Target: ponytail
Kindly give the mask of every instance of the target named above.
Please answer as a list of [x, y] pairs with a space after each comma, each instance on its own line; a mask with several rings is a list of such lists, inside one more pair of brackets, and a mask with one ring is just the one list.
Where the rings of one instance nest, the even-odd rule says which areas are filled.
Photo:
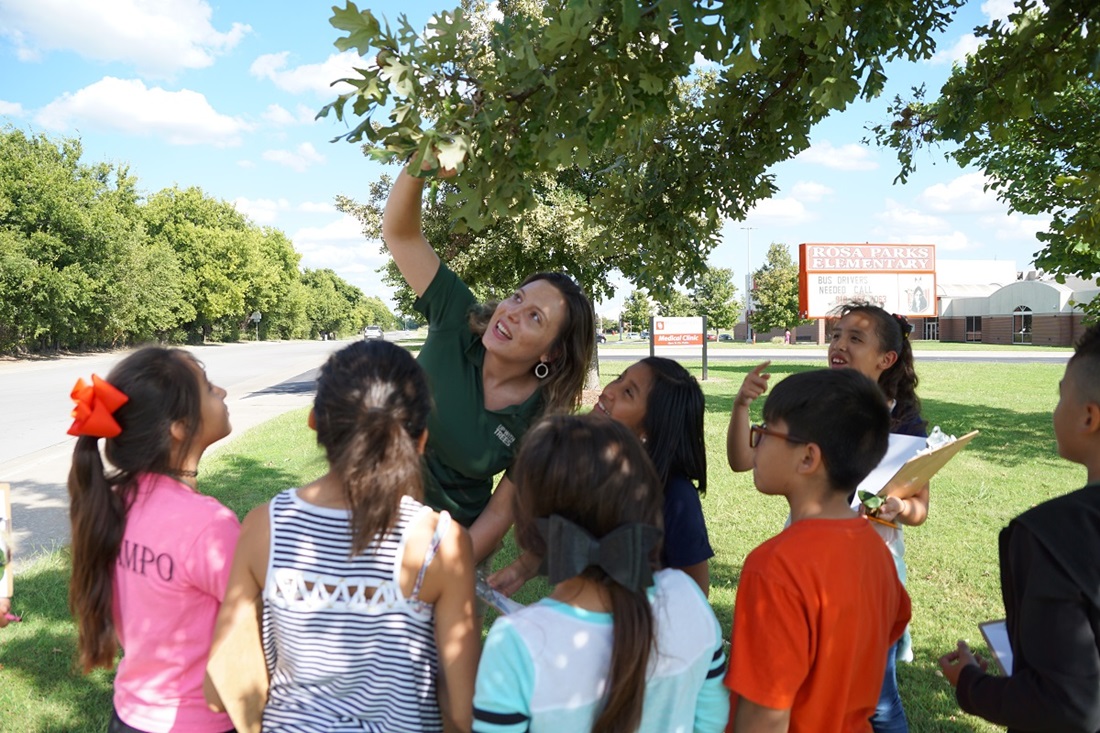
[[71, 545], [73, 564], [69, 596], [70, 610], [77, 624], [79, 637], [78, 650], [81, 668], [85, 674], [97, 667], [112, 667], [118, 649], [113, 620], [113, 571], [121, 547], [128, 507], [133, 499], [132, 481], [130, 491], [116, 491], [106, 476], [96, 437], [84, 436], [77, 440], [68, 482], [70, 495]]
[[593, 733], [634, 733], [640, 724], [644, 705], [647, 671], [655, 635], [652, 609], [645, 590], [635, 592], [608, 578], [604, 585], [610, 597], [613, 620], [613, 640], [608, 687], [604, 705], [593, 725]]
[[907, 334], [901, 340], [897, 352], [897, 361], [880, 375], [879, 382], [880, 387], [887, 398], [894, 400], [895, 405], [891, 415], [891, 430], [902, 424], [916, 420], [925, 424], [921, 417], [921, 403], [916, 391], [919, 381], [915, 370], [912, 347]]
[[145, 473], [163, 474], [173, 472], [171, 424], [182, 419], [187, 428], [183, 449], [190, 443], [201, 422], [201, 401], [196, 361], [185, 351], [146, 346], [125, 358], [110, 372], [106, 381], [129, 399], [113, 413], [121, 432], [104, 440], [103, 452], [114, 470], [108, 474], [97, 438], [87, 434], [77, 439], [68, 480], [70, 503], [72, 570], [68, 602], [78, 628], [78, 654], [82, 670], [86, 673], [97, 667], [112, 667], [118, 648], [114, 619], [113, 579], [129, 511], [137, 495], [139, 475]]
[[374, 407], [362, 411], [357, 428], [332, 468], [341, 478], [346, 500], [351, 509], [352, 556], [365, 551], [375, 539], [389, 531], [398, 520], [401, 497], [407, 494], [418, 500], [422, 497], [422, 476], [417, 445], [393, 413], [384, 408]]
[[324, 448], [332, 472], [341, 482], [346, 502], [350, 508], [351, 555], [361, 554], [379, 536], [390, 530], [398, 521], [402, 496], [408, 495], [419, 500], [424, 492], [418, 442], [425, 431], [431, 403], [426, 377], [414, 358], [405, 349], [385, 341], [357, 341], [330, 356], [321, 369], [313, 410], [318, 444]]

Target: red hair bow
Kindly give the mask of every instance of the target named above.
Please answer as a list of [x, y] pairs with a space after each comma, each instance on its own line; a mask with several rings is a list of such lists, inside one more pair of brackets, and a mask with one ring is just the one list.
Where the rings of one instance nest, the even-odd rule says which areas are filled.
[[72, 412], [74, 422], [67, 432], [71, 435], [113, 438], [121, 433], [121, 428], [113, 417], [113, 413], [130, 399], [126, 395], [106, 381], [92, 374], [92, 385], [87, 385], [83, 379], [78, 379], [71, 393], [72, 399], [77, 403]]

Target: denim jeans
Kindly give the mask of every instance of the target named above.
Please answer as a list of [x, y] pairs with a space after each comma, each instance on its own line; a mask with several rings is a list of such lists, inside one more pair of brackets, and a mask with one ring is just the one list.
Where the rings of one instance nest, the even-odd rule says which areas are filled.
[[908, 723], [897, 688], [896, 669], [896, 655], [898, 643], [894, 643], [887, 652], [887, 663], [879, 701], [874, 714], [870, 719], [874, 733], [908, 733]]

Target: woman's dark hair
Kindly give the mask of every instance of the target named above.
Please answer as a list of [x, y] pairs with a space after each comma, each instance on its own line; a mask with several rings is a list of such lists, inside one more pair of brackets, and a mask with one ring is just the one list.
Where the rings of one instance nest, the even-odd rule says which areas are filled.
[[420, 457], [417, 442], [424, 433], [431, 406], [429, 388], [422, 369], [408, 351], [390, 342], [374, 340], [355, 342], [330, 356], [321, 369], [313, 409], [318, 442], [324, 449], [332, 471], [340, 477], [351, 513], [352, 555], [360, 554], [375, 540], [393, 527], [399, 516], [401, 497], [407, 495], [420, 499], [423, 488]]
[[[547, 413], [572, 411], [578, 407], [595, 347], [595, 317], [591, 302], [573, 279], [563, 273], [553, 272], [539, 272], [531, 275], [524, 280], [520, 287], [538, 280], [545, 280], [560, 292], [566, 304], [566, 318], [549, 350], [553, 356], [548, 364], [550, 370], [548, 376], [540, 382]], [[470, 330], [483, 335], [498, 302], [490, 302], [472, 307], [469, 316]]]
[[[539, 556], [546, 555], [546, 543], [535, 521], [556, 514], [580, 526], [598, 540], [625, 523], [641, 523], [661, 528], [663, 486], [639, 440], [622, 424], [593, 415], [555, 415], [544, 418], [526, 434], [512, 473], [517, 487], [514, 503], [515, 535], [520, 547]], [[589, 567], [579, 576], [598, 582], [610, 596], [613, 619], [613, 643], [608, 691], [592, 730], [599, 733], [626, 733], [637, 730], [643, 707], [647, 665], [654, 641], [654, 620], [646, 591], [633, 592], [610, 578], [600, 567]], [[653, 548], [648, 559], [652, 568], [659, 567], [660, 546]]]
[[777, 383], [764, 403], [763, 414], [766, 423], [784, 422], [791, 439], [818, 444], [830, 484], [834, 489], [853, 492], [858, 485], [883, 458], [889, 443], [890, 418], [882, 392], [871, 379], [854, 369], [822, 369], [791, 375]]
[[139, 473], [169, 473], [174, 470], [171, 431], [172, 424], [182, 420], [187, 432], [177, 456], [185, 454], [201, 425], [201, 389], [198, 362], [186, 351], [147, 346], [126, 357], [108, 373], [106, 380], [130, 399], [113, 414], [122, 433], [104, 441], [104, 451], [113, 471], [106, 471], [96, 437], [82, 436], [77, 439], [68, 481], [72, 538], [72, 573], [70, 585], [70, 608], [78, 627], [78, 649], [81, 667], [86, 673], [97, 666], [112, 667], [118, 647], [113, 620], [112, 584], [130, 507], [136, 496]]
[[896, 362], [879, 376], [878, 383], [888, 400], [896, 401], [891, 417], [891, 428], [913, 422], [925, 423], [921, 418], [921, 404], [916, 392], [919, 381], [915, 371], [912, 348], [909, 337], [912, 327], [904, 317], [892, 315], [877, 305], [860, 302], [851, 302], [840, 307], [835, 318], [839, 319], [850, 313], [864, 314], [875, 322], [875, 331], [882, 352], [894, 351], [897, 355]]
[[704, 494], [706, 490], [706, 453], [704, 435], [705, 398], [697, 381], [679, 362], [663, 357], [648, 357], [638, 362], [648, 366], [654, 378], [647, 399], [643, 426], [647, 440], [645, 445], [663, 485], [667, 485], [671, 473], [681, 473], [696, 482], [698, 491]]

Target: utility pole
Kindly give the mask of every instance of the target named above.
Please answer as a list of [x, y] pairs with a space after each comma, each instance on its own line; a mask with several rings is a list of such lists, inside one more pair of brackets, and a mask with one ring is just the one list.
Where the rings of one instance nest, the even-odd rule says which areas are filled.
[[746, 333], [746, 343], [753, 343], [752, 329], [749, 320], [749, 316], [751, 305], [751, 232], [756, 227], [741, 227], [746, 233], [746, 264], [744, 305]]

